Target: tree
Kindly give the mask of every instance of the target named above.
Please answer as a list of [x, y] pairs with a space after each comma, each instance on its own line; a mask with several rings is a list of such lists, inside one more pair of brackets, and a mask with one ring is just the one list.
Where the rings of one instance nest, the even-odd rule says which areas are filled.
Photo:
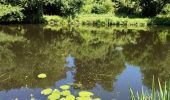
[[169, 1], [170, 0], [139, 0], [139, 4], [142, 10], [142, 16], [147, 17], [151, 17], [155, 16], [161, 12], [163, 8]]
[[84, 2], [84, 0], [44, 0], [44, 13], [47, 14], [53, 15], [68, 16], [74, 16], [78, 11], [79, 13], [80, 8], [83, 6]]
[[25, 16], [23, 21], [27, 23], [38, 23], [42, 21], [43, 13], [43, 11], [42, 2], [43, 4], [42, 0], [0, 0], [0, 3], [3, 3], [5, 5], [20, 6], [19, 7], [23, 8], [22, 12], [24, 15]]

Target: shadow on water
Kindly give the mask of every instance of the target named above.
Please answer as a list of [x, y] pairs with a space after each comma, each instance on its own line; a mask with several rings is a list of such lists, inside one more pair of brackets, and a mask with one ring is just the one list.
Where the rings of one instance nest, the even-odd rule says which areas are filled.
[[[153, 76], [159, 77], [162, 82], [166, 81], [170, 79], [170, 73], [169, 68], [170, 62], [170, 28], [162, 27], [139, 29], [118, 28], [112, 27], [114, 28], [76, 27], [62, 27], [38, 25], [11, 25], [9, 26], [0, 26], [0, 99], [5, 100], [9, 100], [17, 98], [21, 99], [30, 99], [30, 95], [33, 94], [35, 98], [43, 100], [47, 98], [39, 93], [41, 90], [49, 87], [54, 88], [59, 88], [59, 86], [66, 84], [73, 84], [72, 92], [76, 95], [81, 90], [86, 90], [91, 91], [95, 94], [94, 96], [102, 98], [102, 100], [125, 100], [130, 99], [129, 94], [129, 89], [130, 85], [135, 91], [140, 91], [143, 85], [145, 90], [150, 90]], [[37, 75], [41, 73], [47, 73], [47, 78], [38, 80]], [[78, 83], [81, 86], [77, 86]]]

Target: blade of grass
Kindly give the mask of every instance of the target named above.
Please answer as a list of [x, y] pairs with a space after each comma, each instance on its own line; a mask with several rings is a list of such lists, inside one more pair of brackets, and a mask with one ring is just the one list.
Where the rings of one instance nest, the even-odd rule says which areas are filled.
[[151, 100], [155, 100], [155, 84], [154, 75], [153, 78], [152, 87], [152, 91], [151, 98], [152, 96]]
[[130, 92], [131, 100], [135, 100], [135, 98], [132, 88], [130, 88]]

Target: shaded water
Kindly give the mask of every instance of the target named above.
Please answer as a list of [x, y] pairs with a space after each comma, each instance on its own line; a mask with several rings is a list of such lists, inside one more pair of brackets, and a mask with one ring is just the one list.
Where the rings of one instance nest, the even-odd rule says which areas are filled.
[[[153, 76], [160, 78], [161, 82], [168, 81], [170, 78], [170, 27], [166, 27], [144, 28], [140, 29], [115, 27], [110, 28], [80, 27], [65, 27], [63, 28], [54, 26], [32, 25], [15, 25], [5, 26], [0, 26], [0, 100], [11, 100], [17, 98], [20, 100], [29, 100], [32, 94], [37, 100], [45, 100], [47, 97], [40, 94], [41, 90], [47, 88], [59, 88], [59, 86], [66, 84], [74, 84], [70, 91], [76, 96], [80, 90], [84, 90], [91, 91], [95, 94], [94, 97], [99, 97], [103, 100], [130, 100], [129, 91], [129, 87], [132, 87], [136, 91], [141, 91], [143, 85], [145, 90], [150, 90]], [[47, 78], [38, 80], [37, 75], [41, 73], [47, 73]], [[80, 83], [81, 87], [75, 86]]]

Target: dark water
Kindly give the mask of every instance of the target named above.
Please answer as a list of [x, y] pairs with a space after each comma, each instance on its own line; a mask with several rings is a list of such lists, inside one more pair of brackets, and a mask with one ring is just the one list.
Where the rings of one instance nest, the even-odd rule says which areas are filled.
[[[40, 94], [41, 90], [47, 88], [59, 88], [59, 86], [66, 84], [81, 84], [81, 87], [77, 88], [73, 86], [71, 90], [74, 95], [77, 95], [80, 90], [85, 90], [93, 92], [95, 97], [99, 97], [103, 100], [130, 100], [129, 91], [129, 87], [132, 87], [134, 91], [141, 91], [143, 86], [144, 90], [150, 91], [152, 83], [153, 76], [160, 79], [162, 83], [170, 79], [170, 27], [137, 28], [139, 29], [120, 27], [105, 28], [85, 27], [63, 27], [36, 25], [16, 25], [4, 26], [6, 25], [0, 27], [0, 100], [11, 100], [17, 98], [20, 100], [29, 100], [32, 94], [37, 100], [44, 100], [47, 98]], [[38, 80], [37, 75], [41, 73], [47, 73], [47, 78]]]

